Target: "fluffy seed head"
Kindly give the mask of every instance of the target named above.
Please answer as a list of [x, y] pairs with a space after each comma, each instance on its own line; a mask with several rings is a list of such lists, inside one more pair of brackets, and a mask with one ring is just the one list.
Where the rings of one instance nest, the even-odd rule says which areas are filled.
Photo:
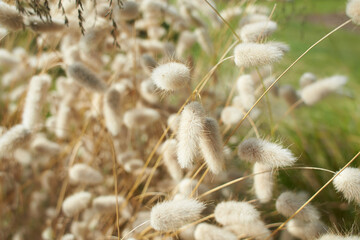
[[[273, 181], [273, 173], [271, 172], [271, 168], [270, 168], [266, 165], [256, 162], [254, 165], [253, 171], [254, 175], [256, 173], [260, 173], [254, 176], [254, 185], [255, 193], [257, 197], [261, 203], [266, 203], [270, 201], [272, 199], [274, 182]], [[269, 171], [270, 172], [265, 172], [265, 171]]]
[[196, 102], [192, 102], [186, 106], [181, 114], [180, 122], [178, 132], [178, 148], [177, 152], [178, 158], [179, 163], [182, 168], [187, 168], [192, 166], [195, 157], [196, 157], [198, 150], [199, 137], [204, 129], [205, 119], [205, 112], [203, 108], [200, 103]]
[[290, 105], [290, 106], [296, 103], [299, 99], [299, 97], [297, 93], [294, 88], [290, 85], [283, 85], [285, 86], [281, 86], [279, 90], [279, 95], [284, 98], [288, 105]]
[[246, 202], [226, 201], [228, 202], [222, 202], [217, 205], [214, 211], [216, 221], [221, 224], [224, 225], [246, 224], [253, 223], [260, 219], [260, 213], [256, 210], [254, 206]]
[[240, 224], [234, 224], [226, 226], [225, 225], [225, 229], [230, 231], [234, 233], [239, 237], [242, 239], [246, 238], [250, 238], [258, 240], [262, 240], [266, 239], [270, 236], [271, 232], [267, 228], [264, 223], [264, 222], [259, 219], [252, 222]]
[[224, 124], [229, 125], [237, 124], [243, 117], [244, 115], [242, 110], [237, 107], [232, 106], [228, 106], [224, 108], [221, 113], [221, 119]]
[[21, 125], [16, 125], [9, 130], [0, 136], [0, 158], [6, 156], [7, 156], [15, 149], [26, 143], [26, 142], [30, 140], [31, 133], [25, 126]]
[[309, 85], [313, 83], [317, 80], [317, 78], [313, 73], [307, 72], [305, 73], [301, 76], [299, 81], [300, 85], [301, 90], [302, 89]]
[[69, 177], [71, 182], [75, 184], [81, 183], [88, 184], [98, 184], [102, 182], [103, 181], [103, 177], [101, 173], [86, 164], [80, 163], [76, 164], [74, 164], [69, 170]]
[[238, 154], [241, 159], [251, 162], [258, 162], [266, 165], [272, 168], [284, 167], [293, 165], [297, 159], [293, 156], [292, 152], [288, 149], [284, 148], [280, 145], [263, 140], [261, 139], [251, 138], [243, 141], [238, 147]]
[[103, 104], [104, 104], [103, 109], [105, 124], [110, 133], [114, 136], [118, 135], [120, 131], [120, 124], [121, 120], [119, 114], [120, 116], [120, 100], [121, 96], [120, 92], [116, 89], [115, 88], [111, 88], [106, 92], [105, 96]]
[[49, 140], [44, 136], [40, 135], [39, 137], [39, 135], [32, 141], [31, 145], [31, 149], [38, 153], [46, 154], [50, 155], [54, 155], [60, 152], [60, 145], [55, 142], [53, 142]]
[[206, 223], [200, 223], [199, 226], [198, 224], [194, 233], [195, 240], [213, 240], [222, 239], [233, 240], [237, 240], [237, 236], [232, 233], [217, 226]]
[[152, 73], [151, 77], [157, 87], [165, 91], [175, 91], [180, 89], [188, 85], [190, 80], [190, 69], [185, 65], [181, 63], [173, 62], [168, 62], [170, 63], [163, 64], [155, 68]]
[[[278, 198], [276, 202], [276, 208], [279, 213], [286, 217], [289, 217], [297, 211], [308, 199], [308, 198], [307, 194], [303, 193], [298, 193], [290, 192], [289, 191], [281, 194]], [[296, 219], [300, 219], [306, 221], [316, 221], [320, 219], [320, 214], [316, 208], [312, 205], [311, 204], [307, 204], [295, 217]]]
[[174, 139], [170, 139], [172, 140], [167, 140], [163, 145], [163, 155], [164, 163], [170, 175], [174, 180], [179, 181], [181, 180], [183, 174], [181, 169], [177, 160], [177, 152], [176, 154], [177, 148], [177, 141]]
[[239, 95], [239, 101], [238, 101], [245, 110], [247, 111], [252, 107], [255, 102], [254, 89], [254, 82], [251, 76], [252, 75], [242, 75], [237, 81], [237, 88]]
[[136, 109], [132, 109], [124, 113], [123, 120], [124, 124], [130, 129], [141, 128], [143, 128], [159, 120], [160, 119], [160, 115], [156, 110], [149, 108], [138, 108]]
[[211, 172], [215, 174], [219, 174], [223, 168], [224, 163], [223, 148], [223, 144], [222, 139], [217, 121], [212, 118], [206, 118], [204, 124], [204, 129], [200, 136], [199, 147], [206, 163]]
[[35, 76], [30, 80], [29, 88], [26, 97], [22, 119], [22, 124], [29, 129], [33, 129], [38, 126], [41, 121], [41, 112], [42, 108], [46, 95], [46, 94], [51, 82], [50, 76], [46, 74]]
[[148, 79], [141, 82], [139, 91], [141, 95], [141, 97], [145, 99], [148, 102], [154, 104], [159, 102], [159, 97], [157, 93], [156, 95], [156, 88], [157, 88], [153, 81], [150, 79]]
[[204, 210], [205, 206], [204, 204], [194, 199], [181, 199], [183, 200], [164, 201], [166, 202], [159, 203], [153, 207], [151, 211], [151, 215], [150, 219], [151, 225], [155, 230], [162, 231], [167, 231], [176, 230], [185, 225], [194, 221], [198, 220], [202, 211]]
[[248, 24], [242, 27], [240, 31], [240, 35], [241, 39], [245, 42], [256, 42], [265, 38], [269, 36], [274, 32], [276, 31], [277, 27], [277, 26], [276, 22], [270, 21], [263, 21], [265, 22], [260, 22]]
[[305, 104], [310, 105], [312, 105], [316, 103], [331, 93], [337, 90], [347, 82], [347, 77], [345, 76], [335, 75], [335, 76], [320, 80], [309, 85], [304, 88], [301, 92], [301, 97], [305, 103]]
[[92, 206], [96, 211], [101, 212], [109, 212], [107, 213], [115, 212], [116, 210], [116, 202], [118, 202], [118, 205], [121, 205], [124, 200], [125, 199], [121, 196], [116, 197], [115, 195], [110, 195], [106, 196], [101, 196], [94, 198], [92, 202]]
[[241, 19], [239, 23], [239, 26], [245, 26], [243, 25], [254, 23], [268, 21], [269, 19], [269, 17], [265, 15], [261, 14], [249, 14]]
[[69, 217], [71, 217], [78, 213], [82, 210], [86, 208], [90, 201], [91, 197], [91, 193], [83, 191], [81, 192], [79, 192], [67, 197], [64, 201], [62, 205], [62, 209], [65, 215]]
[[326, 234], [324, 235], [323, 235], [319, 238], [316, 240], [355, 240], [360, 239], [360, 236], [346, 236], [346, 237], [344, 236], [332, 234]]
[[341, 192], [348, 201], [354, 201], [360, 205], [360, 169], [356, 168], [349, 167], [345, 169], [334, 179], [333, 183], [335, 187], [335, 189], [339, 192]]
[[348, 17], [352, 19], [352, 20], [355, 24], [360, 25], [360, 0], [349, 0], [346, 7], [346, 13]]
[[101, 92], [105, 91], [106, 89], [106, 84], [94, 74], [91, 70], [86, 67], [81, 63], [77, 62], [72, 64], [68, 66], [67, 71], [68, 75], [75, 80], [81, 85], [90, 89], [94, 91]]
[[23, 23], [23, 18], [19, 13], [15, 7], [7, 4], [5, 2], [1, 1], [0, 4], [0, 25], [1, 25], [11, 31], [16, 31], [22, 29], [24, 24]]
[[311, 222], [307, 222], [302, 220], [297, 219], [293, 219], [288, 222], [286, 226], [289, 233], [296, 237], [301, 239], [304, 240], [312, 240], [316, 238], [320, 235], [326, 232], [327, 228], [325, 224], [320, 221]]
[[168, 117], [167, 124], [170, 128], [172, 132], [176, 133], [179, 127], [180, 116], [179, 116], [176, 114], [172, 114]]
[[281, 60], [283, 56], [283, 51], [277, 47], [270, 44], [246, 43], [241, 43], [236, 46], [234, 50], [235, 64], [239, 67], [246, 67], [246, 68], [259, 66], [264, 65], [272, 64]]

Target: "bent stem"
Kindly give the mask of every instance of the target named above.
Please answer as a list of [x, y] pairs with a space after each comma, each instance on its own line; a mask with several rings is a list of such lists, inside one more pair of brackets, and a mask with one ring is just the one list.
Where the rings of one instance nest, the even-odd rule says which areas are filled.
[[270, 239], [278, 233], [288, 222], [292, 219], [304, 208], [323, 190], [346, 168], [360, 155], [360, 150], [345, 166], [341, 169], [325, 184], [307, 201], [292, 215], [284, 222], [274, 231], [270, 234], [271, 235], [264, 240], [268, 240]]

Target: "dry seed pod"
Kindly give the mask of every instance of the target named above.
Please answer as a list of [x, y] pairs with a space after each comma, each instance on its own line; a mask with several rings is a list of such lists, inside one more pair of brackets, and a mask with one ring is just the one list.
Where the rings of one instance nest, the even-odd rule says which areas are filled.
[[358, 204], [360, 205], [360, 169], [357, 168], [347, 167], [334, 179], [333, 183], [335, 187], [335, 189], [339, 192], [341, 192], [348, 201], [354, 201]]
[[260, 219], [260, 213], [256, 210], [254, 206], [249, 203], [245, 202], [228, 201], [224, 202], [218, 203], [214, 211], [216, 221], [221, 224], [223, 225], [248, 224], [254, 223]]
[[194, 199], [185, 199], [181, 200], [166, 201], [159, 203], [153, 207], [151, 211], [151, 215], [150, 219], [151, 225], [155, 230], [162, 231], [167, 231], [176, 230], [185, 225], [194, 221], [198, 220], [202, 211], [204, 210], [205, 206], [204, 204]]
[[79, 62], [71, 64], [67, 68], [67, 72], [69, 76], [75, 80], [81, 85], [90, 89], [94, 91], [101, 92], [105, 91], [107, 87], [105, 83], [100, 79], [89, 69]]
[[351, 19], [355, 24], [360, 25], [360, 0], [349, 0], [346, 7], [346, 13], [349, 18], [351, 18]]
[[15, 125], [10, 129], [6, 132], [0, 136], [0, 158], [5, 156], [9, 156], [10, 153], [15, 149], [19, 147], [24, 144], [26, 144], [29, 139], [30, 141], [31, 132], [25, 126], [21, 125]]
[[316, 103], [331, 93], [335, 92], [337, 90], [347, 82], [347, 76], [336, 75], [331, 77], [330, 77], [313, 83], [305, 87], [301, 92], [301, 98], [303, 99], [304, 103], [308, 105], [312, 105]]
[[281, 60], [283, 56], [283, 51], [279, 48], [270, 44], [246, 43], [241, 43], [236, 46], [234, 50], [235, 64], [239, 67], [245, 67], [245, 68], [271, 64], [277, 62]]
[[[281, 194], [278, 198], [276, 202], [276, 208], [279, 213], [286, 217], [290, 217], [291, 216], [306, 202], [308, 198], [306, 194], [302, 193], [298, 193], [290, 192], [289, 191]], [[295, 217], [296, 219], [300, 219], [306, 221], [318, 221], [320, 218], [320, 214], [316, 208], [312, 205], [311, 204], [307, 204]]]
[[284, 148], [280, 145], [273, 143], [267, 141], [262, 139], [251, 138], [243, 141], [238, 147], [238, 156], [242, 159], [251, 162], [258, 162], [266, 165], [272, 168], [284, 167], [293, 165], [297, 159], [289, 149]]
[[139, 108], [135, 109], [131, 109], [124, 113], [123, 120], [124, 124], [130, 129], [144, 128], [145, 127], [149, 125], [154, 123], [160, 119], [160, 115], [156, 110], [149, 108]]
[[299, 81], [300, 85], [301, 90], [302, 89], [309, 85], [313, 83], [317, 80], [317, 78], [313, 73], [307, 72], [305, 73], [301, 76]]
[[170, 175], [174, 180], [179, 181], [180, 181], [183, 175], [182, 171], [177, 160], [177, 153], [176, 155], [177, 147], [177, 141], [174, 139], [173, 139], [165, 141], [162, 148], [163, 150], [163, 155], [164, 163]]
[[247, 111], [254, 105], [255, 101], [255, 97], [254, 93], [255, 91], [254, 86], [254, 82], [251, 76], [252, 75], [243, 75], [238, 78], [237, 83], [237, 88], [239, 95], [239, 105]]
[[98, 184], [102, 182], [103, 181], [103, 177], [101, 173], [97, 170], [94, 169], [86, 164], [81, 163], [77, 163], [72, 166], [69, 170], [69, 177], [71, 182], [75, 184], [81, 183], [88, 184]]
[[[272, 169], [266, 165], [256, 162], [254, 165], [253, 172], [254, 174], [258, 173], [260, 174], [255, 175], [254, 178], [254, 185], [255, 193], [257, 197], [261, 203], [265, 203], [269, 202], [272, 198], [273, 192], [273, 187], [274, 185]], [[267, 171], [269, 172], [264, 172]]]
[[189, 84], [190, 80], [190, 69], [185, 65], [181, 63], [173, 62], [168, 62], [170, 63], [163, 64], [155, 68], [152, 73], [151, 78], [154, 82], [155, 85], [160, 89], [166, 91], [175, 91], [185, 87]]
[[216, 240], [220, 239], [233, 240], [237, 240], [237, 236], [232, 233], [217, 226], [206, 223], [200, 223], [199, 226], [198, 224], [194, 233], [195, 240]]
[[46, 74], [35, 76], [30, 80], [29, 87], [26, 98], [22, 118], [22, 124], [29, 129], [33, 129], [37, 127], [41, 121], [41, 111], [45, 100], [46, 94], [51, 82], [50, 76]]
[[219, 174], [223, 168], [224, 162], [223, 149], [223, 145], [222, 138], [220, 133], [218, 124], [216, 120], [212, 118], [206, 118], [204, 124], [204, 129], [201, 134], [199, 140], [199, 147], [206, 163], [211, 172], [215, 174]]
[[298, 238], [302, 240], [312, 240], [316, 238], [320, 235], [326, 232], [327, 227], [321, 221], [307, 222], [302, 220], [296, 219], [291, 219], [287, 224], [286, 226], [289, 233]]
[[274, 32], [276, 31], [277, 27], [277, 23], [272, 21], [263, 21], [265, 22], [260, 22], [248, 24], [242, 27], [240, 31], [240, 35], [241, 39], [245, 42], [257, 42], [269, 36]]
[[279, 95], [284, 98], [288, 105], [291, 106], [296, 103], [299, 99], [299, 97], [297, 93], [291, 85], [283, 85], [285, 86], [281, 86], [279, 90]]
[[194, 159], [198, 152], [198, 148], [199, 138], [201, 134], [204, 129], [205, 117], [205, 112], [203, 108], [200, 103], [196, 102], [192, 102], [185, 106], [181, 114], [180, 122], [178, 130], [178, 148], [177, 152], [179, 164], [180, 164], [181, 168], [188, 168], [192, 166]]
[[71, 217], [78, 213], [87, 207], [87, 206], [90, 201], [91, 197], [91, 193], [83, 191], [81, 192], [79, 192], [67, 197], [64, 201], [62, 205], [62, 209], [64, 213], [67, 217]]
[[24, 24], [23, 22], [23, 18], [15, 7], [15, 6], [8, 5], [8, 4], [2, 1], [0, 3], [0, 25], [11, 31], [16, 31], [22, 29]]

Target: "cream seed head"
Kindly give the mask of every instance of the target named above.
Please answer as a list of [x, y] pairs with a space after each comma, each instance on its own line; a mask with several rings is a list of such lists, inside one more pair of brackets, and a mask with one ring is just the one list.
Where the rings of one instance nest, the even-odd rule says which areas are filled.
[[334, 186], [337, 191], [342, 193], [345, 198], [349, 201], [353, 201], [360, 205], [360, 169], [357, 168], [347, 167], [335, 178], [333, 182]]
[[83, 163], [77, 163], [72, 166], [69, 170], [69, 177], [71, 182], [75, 184], [80, 184], [80, 183], [93, 185], [101, 183], [103, 181], [103, 177], [101, 173], [88, 165]]
[[205, 112], [201, 104], [197, 102], [192, 102], [185, 106], [181, 114], [177, 137], [178, 139], [178, 147], [177, 151], [178, 159], [181, 168], [188, 168], [192, 166], [195, 158], [198, 152], [198, 148], [199, 138], [204, 129], [205, 119]]
[[121, 94], [118, 90], [114, 88], [110, 88], [106, 93], [104, 98], [103, 107], [103, 112], [106, 126], [109, 131], [113, 136], [117, 136], [119, 134], [121, 126], [120, 127], [121, 120], [120, 116], [119, 116], [121, 112], [121, 106], [120, 104]]
[[160, 114], [156, 110], [149, 108], [138, 108], [134, 109], [131, 109], [124, 113], [123, 120], [124, 123], [129, 129], [144, 128], [156, 122], [160, 119]]
[[22, 118], [22, 124], [29, 129], [35, 129], [41, 123], [42, 107], [44, 103], [47, 91], [51, 83], [51, 77], [46, 74], [35, 76], [31, 78], [26, 98]]
[[222, 171], [224, 163], [223, 148], [223, 144], [222, 139], [217, 121], [212, 118], [206, 118], [204, 124], [204, 129], [201, 134], [199, 140], [199, 147], [206, 163], [211, 172], [215, 174], [219, 174]]
[[67, 217], [72, 217], [87, 207], [91, 199], [91, 193], [83, 191], [81, 192], [79, 192], [67, 197], [64, 201], [62, 205], [62, 209], [64, 213]]
[[10, 5], [2, 1], [0, 3], [0, 25], [11, 31], [16, 31], [22, 29], [24, 25], [23, 20], [23, 18], [18, 11], [15, 6]]
[[245, 202], [228, 201], [224, 202], [218, 203], [214, 211], [215, 216], [215, 220], [219, 223], [223, 225], [249, 224], [254, 223], [260, 219], [260, 213], [256, 210], [254, 206], [249, 203]]
[[289, 149], [284, 148], [280, 145], [263, 140], [261, 139], [251, 138], [243, 141], [238, 147], [238, 154], [241, 159], [248, 161], [253, 163], [258, 162], [268, 166], [272, 168], [276, 168], [290, 166], [294, 164], [297, 159]]
[[347, 2], [346, 9], [346, 13], [349, 18], [351, 18], [351, 19], [355, 24], [360, 25], [360, 0], [350, 0]]
[[[289, 217], [297, 211], [308, 199], [307, 195], [303, 193], [296, 193], [288, 191], [289, 192], [283, 192], [278, 198], [276, 202], [276, 208], [279, 213], [286, 217]], [[294, 218], [299, 219], [305, 221], [318, 221], [320, 218], [320, 214], [318, 210], [312, 205], [311, 204], [307, 204]]]
[[23, 125], [16, 125], [4, 133], [0, 136], [0, 158], [7, 156], [13, 151], [17, 148], [25, 144], [30, 140], [31, 134], [30, 130]]
[[269, 202], [272, 198], [273, 194], [273, 189], [274, 183], [272, 170], [269, 166], [256, 162], [253, 168], [253, 174], [260, 173], [254, 176], [254, 187], [256, 196], [259, 200], [261, 203], [265, 203]]
[[231, 125], [236, 124], [242, 119], [244, 115], [242, 110], [237, 107], [232, 106], [228, 106], [224, 108], [221, 113], [221, 118], [222, 122], [226, 125]]
[[220, 239], [233, 240], [237, 240], [238, 238], [232, 233], [226, 230], [216, 226], [206, 223], [200, 223], [196, 228], [194, 234], [195, 240], [216, 240]]
[[159, 102], [159, 96], [156, 92], [157, 87], [151, 79], [147, 79], [141, 82], [139, 91], [141, 95], [141, 97], [145, 99], [148, 102], [152, 104], [155, 104]]
[[294, 88], [290, 85], [283, 85], [285, 86], [281, 86], [279, 90], [279, 95], [284, 98], [288, 105], [291, 106], [296, 103], [299, 99], [299, 97], [297, 93]]
[[299, 81], [300, 85], [301, 90], [302, 89], [311, 84], [315, 82], [317, 79], [316, 75], [312, 73], [308, 72], [305, 73], [301, 76]]
[[328, 234], [330, 233], [326, 234], [325, 234], [318, 238], [316, 239], [319, 240], [356, 240], [360, 239], [360, 236], [351, 235], [345, 236], [338, 235], [334, 234]]
[[204, 204], [194, 199], [183, 199], [181, 200], [166, 201], [157, 204], [152, 208], [151, 212], [150, 221], [151, 225], [155, 230], [162, 231], [169, 231], [176, 230], [185, 225], [195, 221], [199, 219], [201, 215], [201, 213], [205, 208]]
[[244, 43], [245, 42], [257, 42], [266, 38], [276, 31], [277, 27], [277, 23], [272, 21], [262, 21], [264, 22], [260, 22], [248, 24], [242, 27], [240, 31], [240, 36]]
[[327, 228], [325, 224], [319, 220], [317, 221], [311, 222], [307, 222], [302, 220], [296, 219], [291, 219], [287, 224], [286, 226], [289, 233], [298, 238], [302, 240], [311, 240], [315, 239], [320, 235], [326, 232]]
[[179, 116], [176, 114], [172, 114], [168, 117], [167, 124], [170, 128], [172, 132], [176, 133], [179, 127], [180, 116]]
[[244, 68], [255, 67], [275, 63], [281, 60], [283, 56], [283, 51], [276, 46], [270, 44], [248, 43], [240, 43], [234, 48], [235, 64], [239, 67], [246, 67]]
[[152, 73], [151, 78], [156, 86], [160, 89], [166, 91], [175, 91], [185, 87], [189, 84], [190, 80], [190, 69], [185, 65], [181, 63], [175, 62], [168, 62], [170, 63], [163, 64], [155, 68]]
[[163, 151], [163, 155], [164, 163], [171, 177], [176, 181], [180, 181], [182, 178], [183, 174], [181, 169], [177, 160], [177, 142], [175, 139], [171, 139], [164, 142], [162, 149]]
[[340, 89], [340, 87], [344, 85], [347, 81], [347, 76], [336, 75], [322, 80], [317, 81], [309, 85], [302, 89], [301, 93], [301, 97], [305, 104], [310, 105], [312, 105], [316, 103], [330, 94]]
[[251, 76], [252, 75], [243, 75], [238, 78], [237, 83], [237, 88], [239, 95], [239, 101], [237, 101], [242, 107], [243, 109], [247, 111], [254, 105], [255, 101], [255, 95], [254, 82]]
[[234, 233], [240, 238], [242, 239], [246, 238], [250, 238], [258, 240], [273, 239], [268, 237], [270, 237], [271, 232], [270, 231], [265, 225], [265, 224], [262, 220], [258, 219], [250, 223], [235, 224], [224, 226], [225, 229]]
[[116, 211], [116, 205], [117, 203], [119, 207], [122, 204], [125, 199], [121, 196], [116, 197], [115, 195], [108, 195], [104, 196], [101, 196], [94, 198], [92, 202], [92, 206], [97, 212], [108, 213], [112, 213]]
[[72, 64], [67, 67], [67, 72], [69, 76], [70, 77], [76, 81], [81, 85], [94, 91], [99, 92], [103, 92], [105, 91], [107, 87], [105, 83], [93, 73], [90, 69], [86, 67], [81, 63], [77, 62]]

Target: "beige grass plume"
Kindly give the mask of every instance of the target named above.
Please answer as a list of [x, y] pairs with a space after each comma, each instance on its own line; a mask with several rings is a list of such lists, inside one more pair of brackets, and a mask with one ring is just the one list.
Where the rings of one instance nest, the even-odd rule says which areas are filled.
[[301, 90], [302, 89], [311, 84], [315, 82], [317, 79], [316, 75], [310, 72], [307, 72], [305, 73], [301, 76], [299, 82]]
[[71, 217], [78, 213], [87, 207], [91, 199], [91, 193], [83, 191], [82, 192], [78, 192], [72, 195], [67, 197], [64, 201], [62, 205], [62, 209], [64, 213], [67, 217]]
[[120, 101], [121, 97], [121, 93], [115, 88], [110, 88], [106, 93], [104, 97], [103, 105], [103, 110], [105, 122], [105, 124], [110, 133], [114, 136], [118, 135], [120, 131], [121, 115], [120, 117], [121, 111], [121, 105]]
[[349, 201], [353, 201], [360, 205], [360, 169], [357, 168], [347, 167], [334, 179], [333, 183], [337, 191], [342, 193], [345, 198]]
[[289, 149], [285, 148], [278, 144], [266, 141], [262, 139], [251, 138], [243, 141], [238, 147], [238, 154], [241, 159], [251, 162], [258, 162], [266, 165], [272, 168], [284, 167], [293, 165], [297, 159]]
[[0, 25], [11, 31], [16, 31], [22, 29], [24, 24], [23, 22], [23, 18], [22, 16], [15, 7], [16, 6], [9, 5], [1, 0], [0, 5]]
[[159, 112], [151, 108], [136, 108], [127, 111], [124, 113], [123, 120], [124, 123], [129, 129], [144, 128], [154, 123], [160, 119], [160, 116]]
[[102, 182], [103, 181], [103, 177], [101, 173], [97, 170], [94, 169], [88, 165], [83, 163], [77, 163], [72, 166], [69, 170], [69, 177], [71, 182], [75, 184], [83, 183], [84, 184], [98, 184]]
[[349, 0], [346, 6], [346, 13], [348, 17], [352, 19], [352, 20], [355, 24], [360, 25], [360, 0]]
[[31, 133], [28, 128], [27, 128], [23, 125], [15, 125], [10, 129], [6, 132], [0, 136], [0, 158], [2, 157], [9, 156], [9, 154], [18, 147], [22, 146], [22, 145], [27, 143], [30, 139], [31, 135]]
[[223, 144], [222, 139], [217, 121], [215, 119], [206, 117], [204, 124], [204, 129], [201, 134], [199, 140], [199, 147], [203, 157], [207, 165], [211, 172], [215, 174], [219, 174], [223, 168], [224, 163], [223, 148]]
[[277, 62], [281, 60], [283, 56], [283, 51], [278, 47], [271, 44], [247, 43], [240, 43], [234, 48], [235, 64], [239, 67], [244, 67], [246, 68], [272, 64]]
[[255, 23], [247, 24], [241, 28], [240, 32], [240, 36], [244, 43], [245, 42], [256, 42], [265, 38], [266, 38], [276, 31], [277, 27], [277, 26], [276, 22], [272, 21], [262, 21], [264, 22], [259, 22]]
[[214, 211], [216, 221], [221, 224], [225, 225], [246, 224], [255, 222], [260, 219], [260, 213], [256, 210], [254, 206], [249, 203], [245, 202], [229, 201], [218, 203]]
[[252, 107], [255, 102], [255, 97], [254, 93], [255, 91], [254, 86], [254, 82], [251, 76], [252, 75], [243, 75], [238, 78], [237, 83], [237, 88], [239, 95], [238, 97], [239, 99], [238, 103], [247, 111]]
[[204, 210], [205, 206], [204, 204], [193, 199], [184, 199], [180, 200], [167, 201], [159, 203], [153, 207], [151, 211], [151, 215], [150, 219], [151, 225], [155, 230], [162, 231], [167, 231], [176, 230], [185, 225], [194, 221], [198, 220], [202, 211]]
[[238, 238], [232, 233], [226, 230], [216, 226], [206, 223], [200, 223], [196, 228], [194, 234], [195, 240], [216, 240], [220, 239], [233, 240], [237, 240]]
[[291, 219], [286, 225], [286, 227], [290, 234], [302, 240], [312, 240], [319, 236], [320, 235], [326, 232], [327, 228], [325, 224], [322, 222], [318, 220], [319, 221], [307, 222], [302, 220], [296, 219]]
[[299, 99], [299, 97], [297, 93], [294, 88], [290, 85], [284, 85], [280, 87], [279, 91], [279, 95], [283, 98], [284, 98], [288, 105], [291, 106], [296, 103]]
[[253, 174], [260, 173], [254, 176], [254, 186], [256, 197], [258, 198], [261, 203], [265, 203], [269, 202], [272, 198], [273, 194], [273, 189], [274, 183], [272, 170], [269, 166], [256, 162], [253, 168]]
[[200, 140], [200, 136], [204, 129], [205, 119], [205, 112], [203, 108], [200, 103], [196, 102], [192, 102], [185, 106], [181, 114], [177, 137], [178, 139], [178, 147], [177, 151], [178, 159], [179, 163], [182, 168], [188, 168], [192, 166], [194, 160], [198, 153], [198, 144]]
[[177, 160], [177, 142], [174, 138], [169, 140], [165, 141], [162, 147], [162, 148], [164, 163], [171, 177], [176, 181], [180, 181], [182, 178], [183, 174], [181, 169]]
[[310, 105], [312, 105], [316, 103], [330, 94], [336, 91], [337, 90], [347, 82], [347, 76], [336, 75], [322, 80], [317, 81], [309, 85], [302, 89], [301, 93], [301, 97], [305, 104]]

